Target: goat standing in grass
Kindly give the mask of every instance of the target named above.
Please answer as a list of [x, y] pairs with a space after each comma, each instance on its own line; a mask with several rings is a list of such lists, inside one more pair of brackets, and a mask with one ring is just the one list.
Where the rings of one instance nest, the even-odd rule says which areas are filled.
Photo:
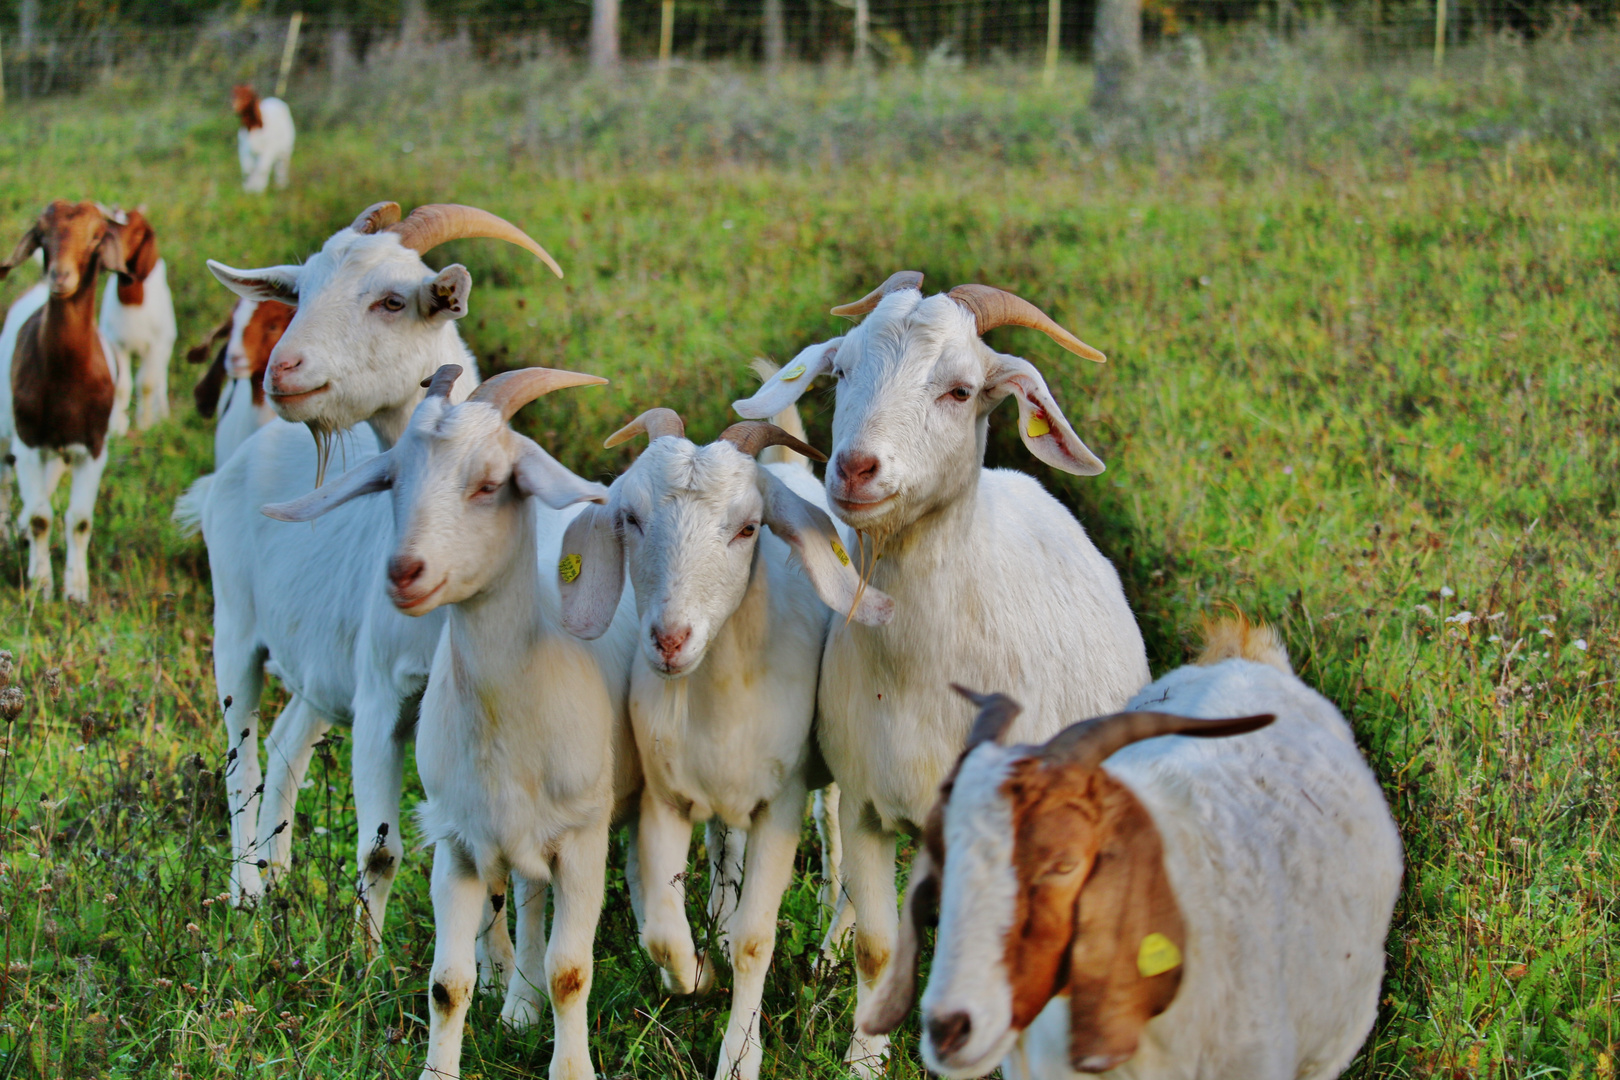
[[[120, 375], [120, 399], [127, 401], [131, 394], [130, 380], [135, 383], [135, 426], [142, 431], [169, 417], [168, 370], [178, 332], [165, 261], [159, 256], [155, 232], [141, 209], [127, 212], [109, 211], [110, 218], [120, 226], [126, 272], [111, 276], [104, 291], [100, 317], [100, 331], [116, 351]], [[115, 434], [120, 419], [127, 429], [127, 418], [115, 418]]]
[[[1033, 363], [990, 350], [980, 335], [1005, 324], [1037, 328], [1071, 352], [1098, 361], [1103, 357], [1026, 301], [996, 288], [969, 284], [926, 299], [920, 291], [922, 274], [901, 271], [857, 303], [833, 311], [866, 319], [846, 336], [808, 348], [736, 408], [745, 417], [764, 418], [792, 404], [822, 372], [838, 379], [827, 490], [834, 512], [864, 537], [856, 553], [874, 584], [894, 599], [895, 617], [885, 626], [834, 623], [820, 673], [818, 739], [841, 793], [844, 883], [856, 917], [855, 954], [862, 1003], [890, 964], [897, 934], [895, 862], [896, 834], [919, 829], [966, 737], [968, 724], [948, 687], [952, 680], [1006, 688], [1030, 704], [1017, 733], [1021, 739], [1047, 738], [1074, 717], [1114, 711], [1149, 679], [1144, 647], [1116, 572], [1071, 514], [1029, 475], [982, 468], [990, 412], [1007, 396], [1017, 400], [1019, 432], [1028, 450], [1053, 467], [1085, 476], [1101, 472], [1104, 465], [1074, 434]], [[855, 1032], [845, 1058], [859, 1074], [879, 1074], [888, 1050], [886, 1036]]]
[[289, 181], [290, 162], [295, 142], [295, 130], [289, 107], [279, 98], [260, 98], [251, 85], [239, 84], [232, 91], [233, 110], [239, 118], [238, 149], [244, 190], [250, 193], [264, 193], [273, 175], [276, 187], [285, 188]]

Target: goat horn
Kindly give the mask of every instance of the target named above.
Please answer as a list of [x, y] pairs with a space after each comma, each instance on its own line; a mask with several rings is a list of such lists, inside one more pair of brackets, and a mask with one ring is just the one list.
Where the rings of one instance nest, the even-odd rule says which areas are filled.
[[365, 235], [376, 233], [399, 222], [401, 217], [401, 209], [398, 203], [390, 201], [383, 201], [371, 205], [356, 218], [350, 227], [353, 231]]
[[666, 436], [684, 437], [684, 422], [676, 411], [666, 408], [654, 408], [644, 412], [610, 436], [604, 443], [604, 447], [611, 448], [642, 434], [648, 435], [650, 441]]
[[733, 424], [720, 434], [720, 439], [731, 443], [746, 456], [753, 457], [768, 446], [780, 445], [819, 462], [827, 462], [826, 455], [777, 426], [767, 421], [743, 421]]
[[900, 271], [893, 274], [881, 285], [858, 301], [832, 308], [830, 313], [835, 316], [850, 317], [864, 315], [872, 311], [885, 296], [892, 292], [908, 289], [916, 289], [920, 291], [924, 277], [923, 272], [913, 271]]
[[535, 367], [509, 371], [495, 376], [481, 384], [467, 400], [485, 402], [500, 411], [504, 420], [509, 421], [520, 408], [539, 397], [556, 390], [576, 386], [605, 384], [609, 380], [597, 376], [561, 370]]
[[398, 234], [402, 245], [422, 254], [445, 242], [465, 238], [491, 238], [503, 240], [527, 250], [542, 260], [560, 279], [563, 275], [559, 266], [543, 247], [514, 225], [485, 210], [457, 204], [430, 204], [416, 207], [407, 218], [387, 226], [386, 231]]
[[980, 710], [974, 721], [963, 752], [964, 756], [982, 743], [990, 741], [999, 741], [1022, 710], [1021, 704], [1002, 693], [979, 694], [959, 684], [951, 683], [952, 689], [975, 705]]
[[460, 365], [452, 364], [444, 364], [431, 376], [420, 384], [428, 390], [428, 397], [448, 397], [452, 387], [464, 370]]
[[1272, 713], [1225, 719], [1201, 719], [1150, 711], [1133, 711], [1115, 714], [1080, 722], [1062, 731], [1041, 748], [1038, 756], [1049, 764], [1073, 764], [1088, 768], [1095, 768], [1119, 749], [1136, 742], [1164, 735], [1177, 734], [1206, 738], [1237, 735], [1253, 731], [1271, 724], [1276, 719]]
[[977, 332], [981, 336], [990, 330], [1005, 325], [1016, 325], [1040, 330], [1067, 350], [1086, 359], [1101, 363], [1107, 361], [1104, 354], [1083, 342], [1058, 324], [1036, 306], [1016, 295], [994, 287], [980, 284], [964, 284], [951, 289], [948, 295], [975, 316]]

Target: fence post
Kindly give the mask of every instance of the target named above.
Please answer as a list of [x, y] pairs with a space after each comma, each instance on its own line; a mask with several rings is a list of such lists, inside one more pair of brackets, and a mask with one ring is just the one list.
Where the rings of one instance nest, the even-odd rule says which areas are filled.
[[0, 108], [4, 108], [5, 102], [4, 72], [3, 63], [3, 39], [0, 39]]
[[295, 57], [302, 19], [302, 11], [295, 11], [290, 17], [287, 35], [275, 88], [275, 97], [284, 96], [291, 68]]
[[658, 68], [657, 84], [661, 89], [666, 83], [671, 62], [674, 24], [674, 0], [662, 0], [660, 30]]
[[1447, 16], [1447, 5], [1446, 0], [1435, 0], [1435, 30], [1434, 53], [1434, 67], [1437, 72], [1443, 69], [1444, 60]]
[[855, 60], [858, 67], [864, 68], [869, 60], [869, 0], [854, 0], [855, 15], [854, 36]]
[[1044, 84], [1050, 86], [1054, 78], [1058, 60], [1061, 28], [1061, 0], [1048, 0], [1048, 20], [1045, 62], [1043, 77]]
[[619, 60], [619, 0], [593, 0], [590, 36], [590, 58], [592, 69], [607, 70], [617, 67]]

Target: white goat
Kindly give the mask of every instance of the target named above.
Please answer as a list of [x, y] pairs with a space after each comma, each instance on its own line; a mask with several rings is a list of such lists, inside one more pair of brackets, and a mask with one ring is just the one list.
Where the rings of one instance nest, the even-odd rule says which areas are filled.
[[29, 547], [29, 583], [48, 597], [55, 590], [49, 543], [52, 519], [51, 498], [65, 470], [72, 467], [71, 491], [65, 522], [69, 536], [63, 590], [69, 600], [89, 602], [88, 552], [99, 485], [108, 461], [107, 438], [127, 426], [126, 397], [120, 397], [118, 357], [93, 322], [96, 280], [99, 271], [124, 272], [121, 224], [108, 221], [95, 203], [57, 200], [47, 206], [0, 267], [0, 280], [41, 249], [45, 255], [46, 282], [26, 293], [10, 308], [0, 337], [0, 429], [8, 461], [14, 463]]
[[[630, 712], [645, 778], [639, 817], [640, 880], [645, 890], [642, 943], [663, 970], [666, 988], [691, 993], [703, 978], [685, 914], [683, 882], [694, 823], [719, 824], [710, 831], [711, 915], [722, 924], [734, 974], [731, 1012], [715, 1076], [753, 1080], [761, 1068], [760, 1004], [774, 946], [778, 908], [791, 878], [807, 791], [826, 783], [811, 742], [820, 656], [832, 610], [874, 624], [889, 620], [893, 605], [875, 588], [863, 591], [805, 456], [824, 457], [784, 429], [760, 421], [735, 424], [707, 447], [693, 445], [674, 411], [655, 408], [608, 439], [609, 446], [646, 433], [651, 444], [613, 484], [606, 505], [589, 507], [567, 528], [559, 568], [565, 627], [590, 640], [607, 630], [619, 606], [627, 563], [640, 619], [640, 663], [632, 665]], [[754, 456], [769, 446], [788, 447], [803, 464], [757, 464]], [[746, 844], [746, 874], [734, 864]]]
[[[820, 675], [818, 741], [842, 793], [843, 876], [856, 921], [855, 958], [863, 1001], [890, 962], [896, 935], [895, 844], [897, 831], [920, 825], [968, 730], [948, 690], [950, 679], [1008, 688], [1031, 706], [1017, 732], [1024, 740], [1050, 736], [1071, 717], [1115, 710], [1149, 679], [1144, 647], [1115, 571], [1071, 514], [1027, 474], [982, 469], [989, 412], [1009, 394], [1019, 401], [1019, 432], [1030, 452], [1056, 468], [1088, 476], [1104, 466], [1076, 436], [1032, 363], [988, 349], [979, 335], [1010, 323], [1038, 328], [1078, 355], [1102, 358], [1026, 301], [997, 289], [972, 284], [924, 300], [920, 273], [900, 272], [860, 302], [833, 311], [869, 317], [844, 337], [808, 348], [736, 409], [743, 417], [767, 417], [792, 403], [824, 371], [838, 377], [833, 460], [825, 481], [834, 511], [861, 534], [871, 583], [894, 598], [896, 616], [887, 626], [834, 625]], [[845, 1060], [867, 1076], [881, 1070], [888, 1039], [855, 1032]]]
[[[356, 456], [393, 445], [423, 394], [422, 381], [445, 363], [465, 366], [453, 396], [462, 397], [476, 381], [474, 360], [454, 328], [467, 309], [471, 277], [459, 264], [434, 273], [420, 254], [457, 237], [487, 236], [512, 241], [555, 265], [534, 240], [496, 216], [464, 206], [423, 206], [402, 222], [396, 203], [372, 206], [305, 264], [241, 272], [209, 262], [219, 279], [247, 299], [276, 299], [297, 309], [273, 352], [265, 381], [271, 401], [282, 418], [305, 422], [317, 436], [317, 447], [287, 422], [264, 426], [188, 499], [208, 541], [215, 600], [215, 677], [236, 764], [226, 781], [233, 832], [233, 899], [256, 898], [263, 890], [260, 870], [288, 865], [296, 792], [314, 747], [331, 721], [352, 721], [355, 794], [360, 827], [359, 880], [369, 932], [380, 936], [387, 896], [403, 850], [398, 823], [404, 747], [439, 635], [437, 621], [404, 618], [383, 595], [386, 556], [393, 543], [391, 516], [377, 500], [355, 504], [314, 532], [268, 521], [258, 508], [304, 494], [330, 452], [332, 434], [365, 420], [372, 430], [353, 434]], [[270, 739], [270, 772], [264, 789], [259, 784], [258, 708], [265, 657], [299, 698], [282, 714]]]
[[284, 101], [274, 97], [261, 99], [251, 85], [239, 84], [233, 88], [233, 109], [239, 117], [238, 148], [244, 190], [250, 193], [264, 193], [273, 175], [277, 188], [284, 188], [288, 185], [290, 164], [295, 140], [295, 130], [290, 110]]
[[[522, 1024], [535, 1018], [541, 984], [549, 991], [555, 1030], [551, 1078], [592, 1077], [586, 1007], [591, 982], [593, 938], [602, 903], [611, 822], [633, 804], [641, 779], [625, 703], [635, 622], [613, 612], [634, 610], [614, 597], [603, 620], [614, 628], [595, 642], [582, 642], [563, 629], [560, 597], [553, 572], [572, 503], [607, 498], [607, 489], [576, 477], [506, 423], [519, 407], [552, 388], [606, 382], [593, 376], [531, 368], [494, 377], [458, 406], [447, 397], [454, 370], [444, 370], [398, 443], [322, 489], [264, 512], [286, 521], [309, 521], [364, 493], [390, 488], [394, 522], [389, 594], [402, 612], [420, 616], [443, 607], [447, 613], [417, 727], [417, 764], [427, 799], [419, 814], [427, 839], [435, 843], [432, 889], [436, 936], [429, 995], [430, 1034], [424, 1080], [458, 1076], [463, 1026], [474, 985], [473, 951], [483, 898], [515, 874], [520, 946], [502, 1017]], [[555, 922], [542, 958], [545, 888], [555, 883]]]
[[155, 232], [141, 210], [127, 212], [109, 211], [110, 217], [122, 226], [123, 255], [128, 272], [109, 277], [103, 296], [99, 324], [101, 332], [118, 354], [122, 399], [127, 401], [131, 393], [131, 377], [139, 390], [135, 400], [135, 425], [143, 431], [169, 416], [168, 371], [177, 332], [173, 301], [166, 274], [166, 263], [158, 254]]
[[[939, 903], [939, 931], [923, 1009], [923, 1057], [931, 1073], [956, 1078], [983, 1076], [999, 1064], [1008, 1080], [1107, 1074], [1141, 1080], [1195, 1076], [1272, 1080], [1331, 1080], [1349, 1064], [1375, 1020], [1389, 924], [1402, 872], [1401, 840], [1381, 792], [1338, 709], [1295, 677], [1274, 632], [1233, 619], [1217, 626], [1204, 655], [1140, 692], [1123, 713], [1077, 724], [1042, 746], [999, 745], [1019, 706], [1001, 695], [973, 698], [984, 707], [956, 771], [942, 788], [909, 880], [906, 924], [891, 975], [860, 1020], [870, 1030], [891, 1031], [910, 1009], [921, 928]], [[1158, 736], [1222, 736], [1257, 732], [1228, 742]]]

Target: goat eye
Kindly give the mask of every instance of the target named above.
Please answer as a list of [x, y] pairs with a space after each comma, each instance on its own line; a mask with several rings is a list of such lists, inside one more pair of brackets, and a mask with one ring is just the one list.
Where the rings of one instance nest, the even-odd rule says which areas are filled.
[[405, 301], [400, 297], [390, 293], [379, 301], [380, 306], [386, 310], [392, 312], [397, 312], [403, 310], [405, 306]]
[[497, 492], [502, 486], [502, 482], [491, 479], [482, 482], [476, 490], [476, 495], [483, 496], [491, 495]]
[[745, 539], [754, 536], [757, 530], [757, 525], [753, 524], [747, 524], [741, 528], [736, 535], [736, 539]]
[[637, 532], [641, 532], [641, 524], [636, 516], [631, 513], [624, 513], [622, 520], [624, 526], [635, 529]]
[[1042, 876], [1048, 878], [1066, 877], [1074, 872], [1078, 864], [1073, 861], [1064, 861], [1049, 866]]
[[972, 394], [971, 390], [965, 386], [956, 386], [948, 392], [948, 396], [959, 402], [966, 402], [971, 398]]

